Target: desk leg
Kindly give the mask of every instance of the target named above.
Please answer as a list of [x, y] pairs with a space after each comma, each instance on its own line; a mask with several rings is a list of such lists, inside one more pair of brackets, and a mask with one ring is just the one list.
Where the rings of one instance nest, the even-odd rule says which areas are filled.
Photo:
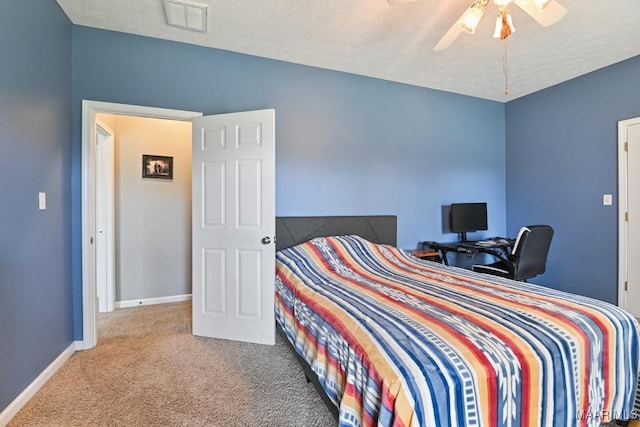
[[447, 258], [448, 251], [442, 249], [438, 251], [440, 252], [440, 257], [444, 265], [449, 266], [448, 257]]

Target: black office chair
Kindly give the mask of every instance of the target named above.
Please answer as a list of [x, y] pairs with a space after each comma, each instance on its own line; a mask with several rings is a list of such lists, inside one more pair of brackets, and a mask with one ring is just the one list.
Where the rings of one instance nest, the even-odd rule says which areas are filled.
[[518, 235], [511, 252], [506, 256], [496, 251], [490, 253], [500, 260], [492, 264], [484, 265], [479, 264], [472, 266], [473, 271], [485, 273], [508, 278], [520, 281], [525, 281], [545, 272], [547, 256], [554, 232], [551, 226], [545, 225], [533, 225], [522, 227]]

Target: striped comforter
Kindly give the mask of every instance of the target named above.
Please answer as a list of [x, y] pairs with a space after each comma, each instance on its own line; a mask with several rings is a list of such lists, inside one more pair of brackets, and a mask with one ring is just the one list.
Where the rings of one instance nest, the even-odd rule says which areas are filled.
[[611, 419], [627, 419], [632, 416], [638, 368], [639, 346], [638, 327], [634, 318], [611, 304], [534, 285], [484, 276], [468, 271], [417, 259], [394, 247], [374, 244], [356, 236], [318, 238], [277, 253], [276, 318], [297, 351], [313, 368], [330, 399], [340, 408], [340, 426], [513, 426], [540, 427], [595, 426]]

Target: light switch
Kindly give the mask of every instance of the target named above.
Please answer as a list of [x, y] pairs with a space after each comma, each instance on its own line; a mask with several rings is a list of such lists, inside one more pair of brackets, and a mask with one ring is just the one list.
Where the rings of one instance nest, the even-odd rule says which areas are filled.
[[44, 192], [40, 192], [39, 195], [39, 210], [46, 210], [46, 193]]
[[603, 204], [604, 206], [608, 206], [612, 205], [612, 195], [610, 194], [604, 194], [603, 197]]

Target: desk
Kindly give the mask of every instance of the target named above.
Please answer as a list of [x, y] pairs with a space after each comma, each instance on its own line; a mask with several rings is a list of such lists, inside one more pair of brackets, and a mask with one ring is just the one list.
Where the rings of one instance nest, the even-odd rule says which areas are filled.
[[492, 238], [487, 240], [460, 242], [432, 242], [434, 241], [421, 242], [424, 249], [430, 248], [438, 252], [442, 261], [445, 265], [449, 265], [447, 256], [448, 252], [453, 252], [466, 254], [470, 259], [481, 253], [485, 253], [495, 255], [500, 252], [504, 256], [508, 255], [514, 243], [514, 239], [502, 238]]
[[432, 249], [412, 249], [406, 251], [416, 257], [421, 259], [425, 259], [438, 262], [441, 262], [441, 257], [440, 252]]

